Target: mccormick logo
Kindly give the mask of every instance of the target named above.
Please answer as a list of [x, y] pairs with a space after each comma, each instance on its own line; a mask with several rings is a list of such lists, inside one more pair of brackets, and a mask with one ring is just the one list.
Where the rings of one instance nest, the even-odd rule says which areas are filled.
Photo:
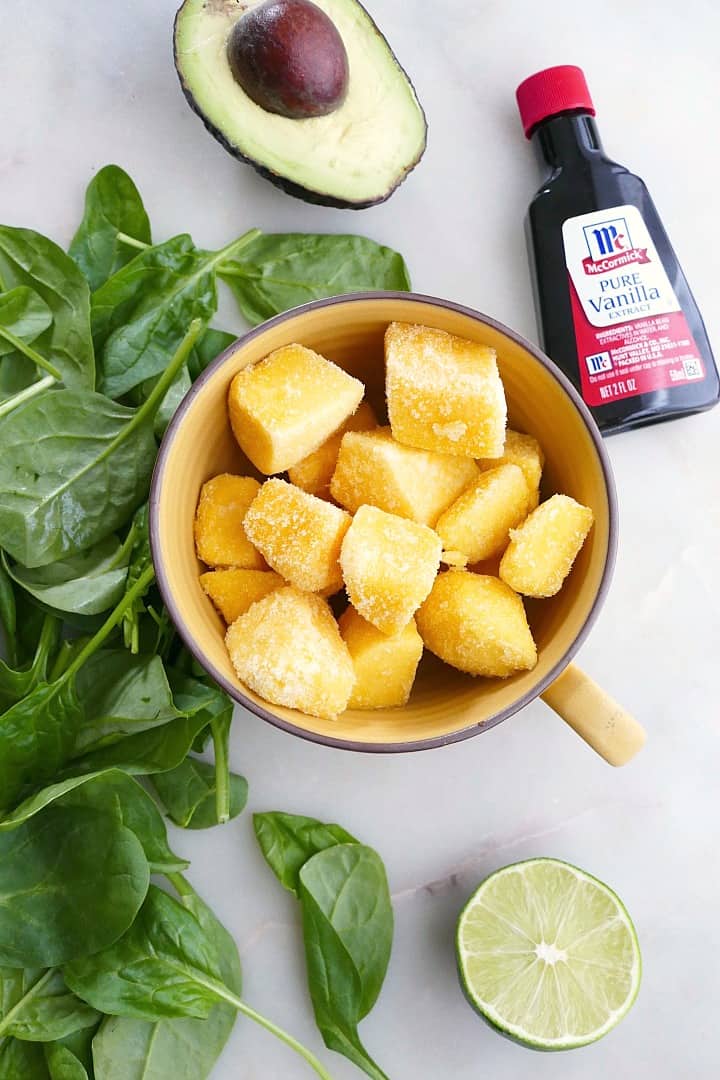
[[630, 264], [645, 264], [650, 262], [646, 249], [633, 247], [627, 223], [625, 218], [618, 218], [583, 227], [583, 231], [590, 256], [581, 261], [586, 275], [595, 275], [605, 273]]

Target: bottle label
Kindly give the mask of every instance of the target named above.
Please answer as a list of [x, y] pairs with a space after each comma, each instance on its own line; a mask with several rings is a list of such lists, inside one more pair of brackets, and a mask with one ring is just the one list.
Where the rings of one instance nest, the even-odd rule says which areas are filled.
[[639, 209], [627, 204], [566, 219], [562, 230], [566, 263], [570, 278], [570, 292], [583, 399], [589, 406], [598, 406], [616, 400], [702, 380], [706, 376], [702, 358]]

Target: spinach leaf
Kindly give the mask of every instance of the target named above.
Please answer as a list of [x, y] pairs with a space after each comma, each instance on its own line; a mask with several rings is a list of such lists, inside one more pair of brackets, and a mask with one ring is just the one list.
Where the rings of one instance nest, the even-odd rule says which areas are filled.
[[88, 1073], [80, 1061], [70, 1049], [58, 1043], [50, 1043], [45, 1048], [46, 1063], [52, 1080], [88, 1080]]
[[[228, 1039], [237, 1015], [234, 1006], [220, 1002], [213, 1006], [206, 1019], [181, 1018], [169, 1020], [146, 1021], [128, 1017], [107, 1017], [93, 1041], [93, 1056], [98, 1077], [102, 1080], [179, 1080], [206, 1080]], [[179, 891], [181, 902], [196, 918], [215, 953], [223, 982], [237, 995], [242, 991], [241, 968], [236, 943], [207, 906], [180, 875], [171, 875], [171, 881]]]
[[56, 1041], [52, 1045], [65, 1047], [73, 1054], [85, 1069], [90, 1080], [99, 1080], [94, 1073], [92, 1059], [92, 1045], [93, 1039], [99, 1027], [99, 1020], [91, 1026], [74, 1032]]
[[65, 969], [65, 980], [77, 995], [107, 1014], [135, 1017], [149, 1021], [181, 1016], [208, 1017], [216, 1002], [226, 1002], [276, 1035], [300, 1054], [324, 1080], [330, 1080], [329, 1075], [314, 1055], [291, 1036], [251, 1008], [224, 982], [213, 934], [208, 933], [204, 925], [180, 903], [154, 886], [150, 886], [146, 899], [134, 923], [123, 937], [107, 950], [69, 962]]
[[359, 843], [345, 830], [337, 824], [325, 824], [313, 818], [279, 812], [255, 813], [253, 819], [255, 834], [264, 857], [280, 882], [285, 888], [299, 896], [299, 875], [304, 864], [315, 854], [327, 848], [340, 844]]
[[141, 242], [151, 243], [150, 224], [137, 188], [126, 172], [116, 165], [110, 164], [99, 170], [87, 187], [83, 219], [70, 245], [69, 254], [86, 277], [92, 290], [98, 289], [107, 279], [135, 256], [137, 250], [118, 239], [118, 234], [125, 234]]
[[[161, 439], [174, 414], [192, 385], [187, 367], [183, 367], [179, 372], [162, 401], [155, 418], [154, 430], [157, 439]], [[149, 391], [155, 383], [153, 379], [142, 387], [143, 394]]]
[[0, 294], [0, 357], [13, 352], [16, 346], [3, 335], [8, 332], [14, 337], [30, 343], [40, 336], [52, 324], [52, 314], [49, 307], [38, 293], [26, 286], [20, 286]]
[[99, 650], [81, 667], [76, 680], [77, 693], [83, 704], [87, 719], [78, 733], [73, 750], [74, 757], [119, 740], [126, 736], [165, 724], [179, 716], [180, 712], [175, 706], [162, 662], [157, 655], [130, 655], [125, 649], [115, 650]]
[[253, 325], [305, 302], [334, 295], [374, 289], [383, 290], [409, 290], [411, 286], [407, 268], [401, 255], [362, 236], [290, 233], [261, 235], [219, 267], [219, 275], [231, 288], [244, 317]]
[[26, 785], [36, 786], [50, 780], [67, 761], [75, 748], [84, 719], [84, 706], [77, 696], [75, 681], [78, 672], [103, 643], [122, 619], [126, 608], [143, 592], [154, 575], [152, 568], [148, 569], [128, 591], [94, 636], [73, 653], [71, 660], [54, 681], [40, 683], [25, 697], [0, 716], [0, 799], [5, 807], [11, 805]]
[[0, 1047], [0, 1080], [52, 1080], [46, 1066], [43, 1049], [41, 1045], [8, 1038]]
[[98, 357], [100, 389], [110, 397], [117, 398], [163, 371], [180, 342], [191, 319], [210, 320], [217, 307], [214, 268], [219, 256], [197, 251], [188, 235], [182, 235], [142, 252], [111, 278], [92, 297], [93, 338]]
[[201, 331], [201, 324], [193, 321], [151, 396], [135, 411], [91, 391], [60, 390], [44, 392], [11, 413], [0, 424], [4, 452], [0, 461], [0, 545], [25, 567], [37, 567], [77, 553], [97, 543], [119, 527], [146, 496], [157, 450], [152, 427], [156, 409]]
[[146, 898], [133, 924], [119, 940], [103, 951], [70, 959], [65, 968], [66, 981], [74, 992], [106, 1014], [131, 1016], [148, 1020], [182, 1016], [207, 1017], [218, 998], [212, 986], [221, 980], [218, 957], [196, 919], [176, 900], [151, 884]]
[[35, 1042], [54, 1041], [95, 1023], [99, 1018], [99, 1013], [69, 991], [60, 972], [53, 968], [46, 970], [3, 967], [0, 971], [0, 1037], [9, 1036]]
[[0, 808], [6, 808], [14, 802], [26, 785], [35, 786], [51, 779], [70, 756], [84, 718], [84, 712], [76, 693], [73, 680], [64, 680], [51, 683], [42, 683], [0, 715]]
[[174, 873], [187, 868], [188, 862], [174, 854], [168, 844], [166, 828], [162, 816], [152, 798], [136, 780], [121, 771], [111, 770], [83, 784], [77, 784], [60, 798], [61, 804], [67, 806], [89, 807], [107, 814], [134, 833], [140, 842], [152, 873]]
[[35, 348], [58, 369], [66, 386], [73, 389], [93, 389], [95, 380], [95, 364], [90, 328], [90, 294], [87, 282], [70, 257], [49, 239], [31, 230], [0, 225], [0, 276], [7, 287], [28, 286], [38, 293], [52, 313], [52, 325], [36, 339]]
[[4, 641], [7, 658], [10, 666], [14, 666], [17, 661], [17, 644], [16, 640], [17, 618], [17, 609], [12, 581], [4, 565], [0, 565], [0, 624], [4, 637]]
[[17, 409], [3, 420], [0, 430], [4, 451], [0, 463], [0, 543], [17, 561], [32, 569], [82, 552], [120, 527], [146, 495], [156, 453], [151, 417], [118, 404], [95, 392], [72, 390], [49, 390]]
[[88, 773], [52, 784], [26, 799], [0, 822], [0, 833], [14, 829], [54, 803], [66, 806], [88, 806], [115, 819], [135, 834], [140, 842], [152, 872], [157, 873], [174, 873], [187, 867], [187, 861], [177, 857], [168, 846], [166, 827], [160, 812], [152, 799], [142, 786], [122, 771], [110, 769], [103, 772]]
[[380, 991], [390, 957], [393, 929], [393, 916], [387, 880], [381, 859], [372, 849], [356, 843], [337, 845], [320, 852], [307, 861], [300, 871], [300, 892], [309, 986], [317, 1024], [327, 1046], [343, 1054], [376, 1080], [383, 1080], [385, 1075], [367, 1054], [358, 1037], [357, 1024], [370, 1011]]
[[146, 895], [149, 881], [149, 866], [137, 837], [116, 819], [88, 807], [52, 806], [11, 830], [0, 834], [0, 964], [12, 967], [53, 967], [79, 956], [101, 950], [118, 939], [132, 923]]
[[[131, 533], [133, 544], [130, 556], [127, 577], [127, 587], [131, 587], [152, 563], [149, 541], [148, 514], [148, 504], [144, 503], [135, 513], [131, 528]], [[140, 619], [145, 610], [144, 595], [137, 597], [133, 604], [126, 611], [122, 626], [124, 644], [126, 649], [130, 649], [132, 653], [138, 653], [140, 648]]]
[[[216, 802], [216, 771], [214, 766], [195, 757], [189, 756], [173, 770], [152, 777], [153, 785], [171, 820], [181, 828], [198, 829], [209, 828], [219, 823]], [[234, 818], [242, 812], [247, 801], [248, 787], [245, 777], [230, 773], [229, 784], [229, 819]]]
[[112, 534], [88, 549], [46, 565], [30, 569], [18, 563], [10, 567], [5, 560], [5, 568], [17, 584], [43, 604], [52, 609], [77, 616], [96, 615], [108, 610], [120, 599], [124, 591], [130, 552]]
[[188, 754], [196, 737], [210, 723], [206, 712], [200, 711], [191, 716], [183, 716], [162, 726], [129, 736], [116, 743], [91, 751], [74, 760], [64, 769], [63, 774], [66, 778], [111, 768], [117, 768], [134, 775], [149, 775], [175, 768]]

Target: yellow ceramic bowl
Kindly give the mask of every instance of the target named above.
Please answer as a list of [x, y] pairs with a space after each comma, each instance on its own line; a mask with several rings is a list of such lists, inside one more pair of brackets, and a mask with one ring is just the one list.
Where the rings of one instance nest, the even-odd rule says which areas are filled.
[[[369, 751], [400, 751], [434, 747], [469, 737], [499, 723], [546, 690], [565, 668], [587, 634], [608, 589], [614, 561], [617, 525], [614, 487], [607, 456], [590, 415], [570, 383], [538, 349], [502, 325], [474, 311], [449, 302], [412, 294], [372, 293], [312, 303], [270, 320], [238, 340], [201, 376], [183, 402], [165, 435], [154, 474], [150, 516], [152, 549], [160, 590], [181, 637], [204, 668], [238, 702], [285, 731], [332, 746]], [[193, 518], [202, 483], [220, 472], [255, 473], [232, 436], [226, 409], [227, 390], [236, 372], [285, 344], [298, 341], [324, 355], [364, 381], [372, 404], [384, 413], [383, 333], [391, 320], [425, 324], [495, 347], [509, 405], [510, 426], [535, 435], [547, 455], [542, 496], [563, 491], [594, 510], [595, 524], [562, 591], [554, 599], [527, 602], [528, 615], [540, 652], [536, 668], [505, 680], [473, 678], [458, 672], [425, 653], [409, 704], [402, 708], [378, 711], [350, 710], [332, 722], [264, 702], [237, 679], [223, 643], [224, 625], [197, 580], [202, 569], [193, 549]]]

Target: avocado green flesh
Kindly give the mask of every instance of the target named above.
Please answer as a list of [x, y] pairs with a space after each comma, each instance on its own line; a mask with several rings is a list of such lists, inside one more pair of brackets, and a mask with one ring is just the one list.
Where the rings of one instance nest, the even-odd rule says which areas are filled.
[[281, 185], [310, 200], [344, 206], [366, 206], [386, 199], [423, 155], [427, 126], [413, 87], [369, 15], [356, 0], [314, 0], [334, 22], [344, 42], [349, 62], [349, 86], [344, 103], [330, 115], [305, 119], [293, 119], [270, 113], [254, 103], [233, 78], [226, 52], [227, 38], [240, 16], [263, 0], [185, 0], [175, 20], [175, 61], [186, 95], [209, 129], [235, 154], [250, 162]]

